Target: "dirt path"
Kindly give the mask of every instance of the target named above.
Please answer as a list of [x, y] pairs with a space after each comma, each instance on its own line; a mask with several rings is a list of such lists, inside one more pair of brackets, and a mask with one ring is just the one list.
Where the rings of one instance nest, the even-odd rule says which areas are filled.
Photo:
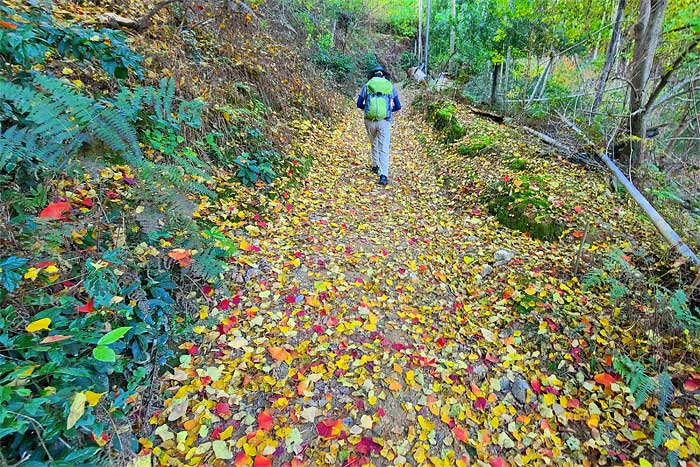
[[[627, 445], [641, 436], [620, 415], [630, 408], [622, 386], [595, 383], [586, 372], [587, 338], [604, 350], [617, 331], [606, 321], [580, 320], [581, 314], [563, 311], [555, 324], [548, 313], [578, 300], [580, 310], [597, 304], [578, 298], [581, 292], [572, 281], [557, 282], [553, 272], [565, 254], [575, 255], [575, 248], [563, 243], [546, 264], [543, 243], [501, 228], [476, 206], [459, 205], [444, 196], [447, 191], [420, 139], [427, 131], [406, 112], [401, 112], [393, 125], [390, 185], [382, 188], [369, 168], [368, 145], [360, 113], [353, 114], [323, 140], [317, 140], [315, 164], [304, 186], [273, 206], [273, 220], [245, 228], [249, 237], [237, 261], [246, 268], [246, 286], [222, 307], [224, 319], [215, 330], [203, 329], [204, 344], [182, 359], [182, 364], [165, 381], [166, 410], [153, 419], [157, 432], [154, 454], [162, 465], [346, 466], [365, 465], [509, 465], [582, 465], [604, 462], [612, 447]], [[537, 303], [529, 314], [521, 315], [509, 298], [521, 276], [532, 283], [518, 286]], [[522, 256], [496, 247], [505, 241], [518, 246]], [[619, 413], [601, 409], [614, 406]]]

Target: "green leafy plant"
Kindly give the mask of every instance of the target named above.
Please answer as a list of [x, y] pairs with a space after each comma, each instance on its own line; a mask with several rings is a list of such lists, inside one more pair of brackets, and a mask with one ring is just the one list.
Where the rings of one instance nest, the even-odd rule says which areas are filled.
[[[672, 437], [671, 433], [674, 429], [674, 425], [668, 411], [674, 398], [674, 388], [668, 372], [662, 372], [655, 378], [646, 374], [644, 366], [639, 362], [633, 360], [624, 354], [613, 359], [613, 368], [623, 378], [635, 400], [635, 409], [647, 403], [652, 397], [656, 397], [655, 418], [653, 428], [653, 447], [657, 449]], [[678, 453], [669, 449], [667, 454], [669, 465], [678, 465]]]
[[27, 71], [35, 64], [42, 64], [51, 55], [83, 61], [96, 61], [111, 76], [118, 78], [126, 78], [131, 69], [138, 77], [142, 77], [141, 57], [130, 50], [126, 43], [126, 37], [122, 32], [109, 29], [96, 30], [71, 23], [57, 23], [49, 8], [32, 5], [28, 12], [22, 12], [1, 4], [0, 11], [4, 17], [18, 19], [11, 23], [15, 28], [0, 27], [0, 55], [5, 63], [17, 64]]

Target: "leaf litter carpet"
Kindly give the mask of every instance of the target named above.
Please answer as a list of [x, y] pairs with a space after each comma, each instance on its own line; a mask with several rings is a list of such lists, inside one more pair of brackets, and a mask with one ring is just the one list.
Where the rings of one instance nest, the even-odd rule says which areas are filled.
[[[232, 217], [245, 227], [238, 262], [246, 266], [245, 283], [235, 295], [217, 305], [222, 318], [216, 329], [202, 329], [203, 345], [190, 345], [182, 363], [164, 378], [165, 410], [152, 418], [156, 434], [152, 457], [158, 465], [271, 466], [452, 465], [638, 465], [638, 458], [651, 455], [651, 410], [635, 409], [628, 388], [605, 367], [590, 372], [591, 344], [597, 344], [601, 359], [627, 339], [564, 271], [561, 251], [548, 252], [546, 244], [498, 226], [481, 208], [450, 199], [436, 165], [419, 142], [419, 135], [430, 135], [418, 118], [402, 112], [394, 123], [389, 187], [379, 187], [369, 168], [368, 144], [361, 116], [354, 115], [315, 141], [316, 161], [306, 182], [272, 205], [273, 216], [263, 223], [215, 206], [202, 206], [202, 214], [228, 223]], [[697, 417], [672, 410], [684, 439], [682, 457], [693, 458], [697, 453]], [[536, 295], [551, 305], [524, 314], [515, 310], [513, 295]], [[152, 443], [142, 438], [146, 452]], [[566, 254], [575, 255], [575, 245]]]

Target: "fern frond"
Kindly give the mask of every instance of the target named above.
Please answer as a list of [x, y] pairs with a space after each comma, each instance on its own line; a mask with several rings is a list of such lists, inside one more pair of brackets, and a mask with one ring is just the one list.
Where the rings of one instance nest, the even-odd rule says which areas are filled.
[[668, 372], [663, 372], [657, 376], [659, 392], [658, 401], [658, 406], [657, 410], [660, 415], [665, 416], [674, 396], [674, 387]]
[[638, 408], [646, 402], [650, 396], [654, 394], [657, 388], [657, 385], [654, 379], [645, 374], [645, 368], [640, 362], [632, 361], [628, 356], [620, 356], [613, 361], [613, 367], [623, 378], [628, 386], [635, 399], [635, 407]]
[[673, 425], [661, 418], [656, 418], [654, 425], [653, 442], [653, 446], [656, 450], [670, 438]]
[[592, 288], [592, 287], [601, 286], [603, 282], [602, 277], [603, 272], [598, 269], [593, 269], [583, 276], [583, 289], [588, 290]]

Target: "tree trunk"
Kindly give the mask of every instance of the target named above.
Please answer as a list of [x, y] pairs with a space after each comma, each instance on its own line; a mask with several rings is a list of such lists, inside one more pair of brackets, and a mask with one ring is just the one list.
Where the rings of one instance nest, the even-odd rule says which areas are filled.
[[634, 48], [629, 77], [630, 91], [630, 146], [631, 150], [630, 159], [630, 167], [635, 170], [639, 169], [645, 161], [644, 142], [646, 135], [646, 88], [650, 75], [662, 28], [664, 14], [668, 0], [640, 0], [639, 12], [637, 22], [634, 27]]
[[456, 28], [455, 24], [456, 20], [456, 0], [451, 0], [451, 20], [452, 22], [450, 32], [450, 48], [449, 50], [450, 54], [450, 58], [448, 62], [448, 70], [451, 74], [452, 70], [452, 58], [455, 52], [456, 32]]
[[605, 61], [597, 86], [595, 97], [591, 109], [591, 114], [595, 113], [601, 103], [606, 86], [614, 61], [617, 50], [617, 46], [621, 35], [621, 26], [623, 21], [627, 0], [619, 0], [616, 16], [609, 44], [607, 48]]
[[424, 56], [425, 62], [425, 72], [428, 76], [429, 72], [429, 38], [431, 15], [431, 0], [427, 0], [426, 22], [425, 45], [425, 52]]
[[490, 107], [494, 107], [496, 103], [497, 95], [498, 84], [499, 72], [501, 67], [501, 63], [493, 63], [492, 76], [491, 90], [490, 99]]
[[556, 57], [552, 54], [548, 63], [548, 64], [543, 73], [543, 77], [538, 94], [537, 95], [537, 99], [541, 99], [545, 91], [547, 82], [552, 70], [554, 61]]
[[417, 44], [418, 50], [418, 61], [419, 67], [422, 65], [423, 53], [422, 29], [423, 19], [423, 0], [419, 0], [418, 3], [418, 46]]

